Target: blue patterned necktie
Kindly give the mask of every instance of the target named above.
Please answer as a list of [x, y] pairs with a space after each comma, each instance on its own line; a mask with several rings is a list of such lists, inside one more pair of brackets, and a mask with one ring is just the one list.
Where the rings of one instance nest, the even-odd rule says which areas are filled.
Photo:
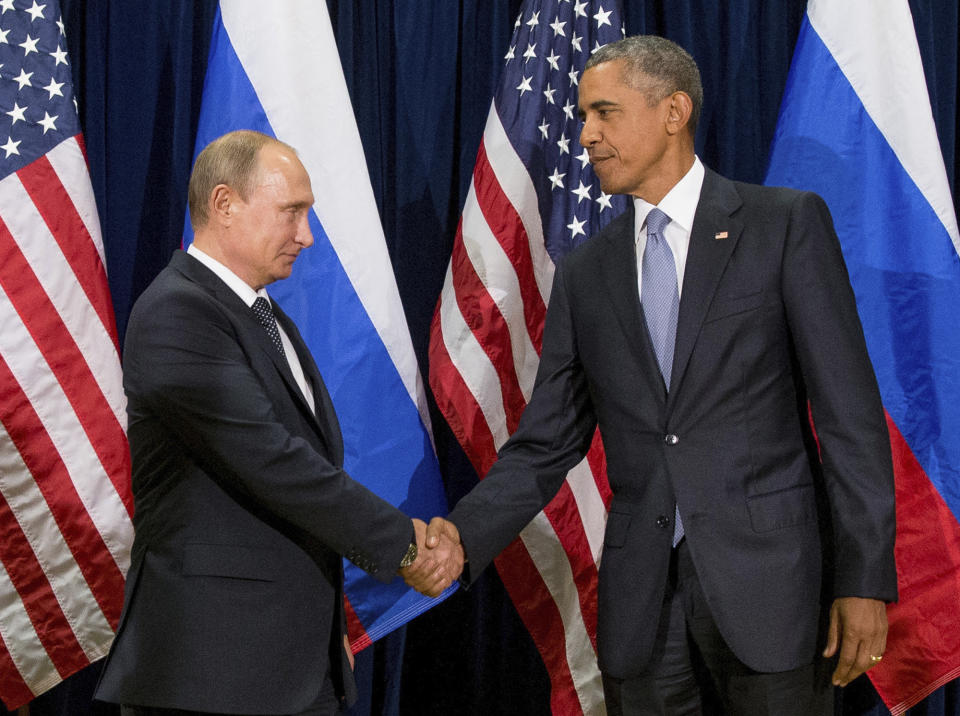
[[272, 342], [282, 357], [285, 357], [285, 353], [282, 343], [274, 314], [270, 302], [262, 296], [258, 296], [252, 305], [253, 311], [271, 339]]
[[[641, 275], [641, 301], [649, 334], [664, 383], [669, 393], [679, 306], [679, 294], [676, 267], [673, 254], [663, 232], [671, 220], [664, 212], [654, 207], [648, 214], [646, 220], [647, 239], [642, 260]], [[678, 508], [676, 509], [673, 547], [678, 544], [684, 533]]]

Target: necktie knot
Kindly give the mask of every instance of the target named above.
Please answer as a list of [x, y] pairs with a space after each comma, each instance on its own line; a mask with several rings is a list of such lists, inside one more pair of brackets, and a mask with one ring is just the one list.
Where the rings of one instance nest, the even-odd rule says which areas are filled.
[[656, 235], [662, 238], [664, 229], [671, 221], [670, 217], [658, 208], [654, 207], [648, 214], [646, 219], [647, 233], [648, 237], [652, 235]]
[[276, 320], [270, 302], [262, 296], [258, 296], [253, 303], [252, 308], [258, 319], [266, 331], [275, 347], [282, 357], [285, 355]]

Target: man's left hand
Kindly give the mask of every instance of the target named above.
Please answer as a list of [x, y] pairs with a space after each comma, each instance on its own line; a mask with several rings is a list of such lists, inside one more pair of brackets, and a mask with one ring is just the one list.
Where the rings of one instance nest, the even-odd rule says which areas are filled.
[[837, 598], [831, 606], [827, 645], [822, 655], [828, 658], [833, 657], [839, 651], [839, 661], [832, 678], [833, 685], [843, 687], [870, 668], [879, 663], [885, 649], [888, 626], [885, 603], [879, 600], [855, 597]]

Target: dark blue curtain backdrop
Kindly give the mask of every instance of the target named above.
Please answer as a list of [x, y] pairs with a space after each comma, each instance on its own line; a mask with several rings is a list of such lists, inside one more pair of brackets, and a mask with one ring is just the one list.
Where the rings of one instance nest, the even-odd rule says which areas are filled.
[[[485, 120], [520, 2], [515, 0], [327, 0], [406, 315], [424, 375], [429, 323], [443, 278]], [[179, 246], [195, 132], [215, 2], [211, 0], [62, 0], [67, 37], [105, 243], [110, 283], [121, 336], [133, 302]], [[365, 697], [354, 714], [548, 714], [548, 675], [493, 569], [478, 583], [360, 655], [358, 670]], [[687, 47], [702, 68], [706, 97], [696, 145], [704, 163], [735, 179], [761, 182], [805, 0], [623, 0], [627, 33], [660, 33]], [[951, 183], [955, 187], [957, 159], [958, 0], [910, 0], [940, 141]], [[32, 714], [114, 714], [112, 707], [90, 705], [96, 666], [33, 703]], [[451, 503], [467, 491], [477, 479], [439, 415], [433, 415], [437, 443]], [[864, 678], [843, 695], [844, 714], [886, 714]], [[913, 710], [913, 714], [960, 714], [956, 685], [950, 685]], [[282, 3], [264, 3], [264, 12], [281, 12]]]

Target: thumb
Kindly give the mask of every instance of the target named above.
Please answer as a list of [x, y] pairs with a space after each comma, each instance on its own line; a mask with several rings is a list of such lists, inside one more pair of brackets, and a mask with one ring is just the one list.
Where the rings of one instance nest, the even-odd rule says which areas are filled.
[[433, 517], [427, 527], [425, 544], [428, 549], [434, 548], [439, 544], [440, 538], [444, 528], [445, 520], [440, 517]]
[[835, 655], [838, 649], [839, 645], [840, 628], [838, 610], [836, 604], [831, 607], [827, 638], [827, 643], [823, 653], [824, 657], [829, 658]]

